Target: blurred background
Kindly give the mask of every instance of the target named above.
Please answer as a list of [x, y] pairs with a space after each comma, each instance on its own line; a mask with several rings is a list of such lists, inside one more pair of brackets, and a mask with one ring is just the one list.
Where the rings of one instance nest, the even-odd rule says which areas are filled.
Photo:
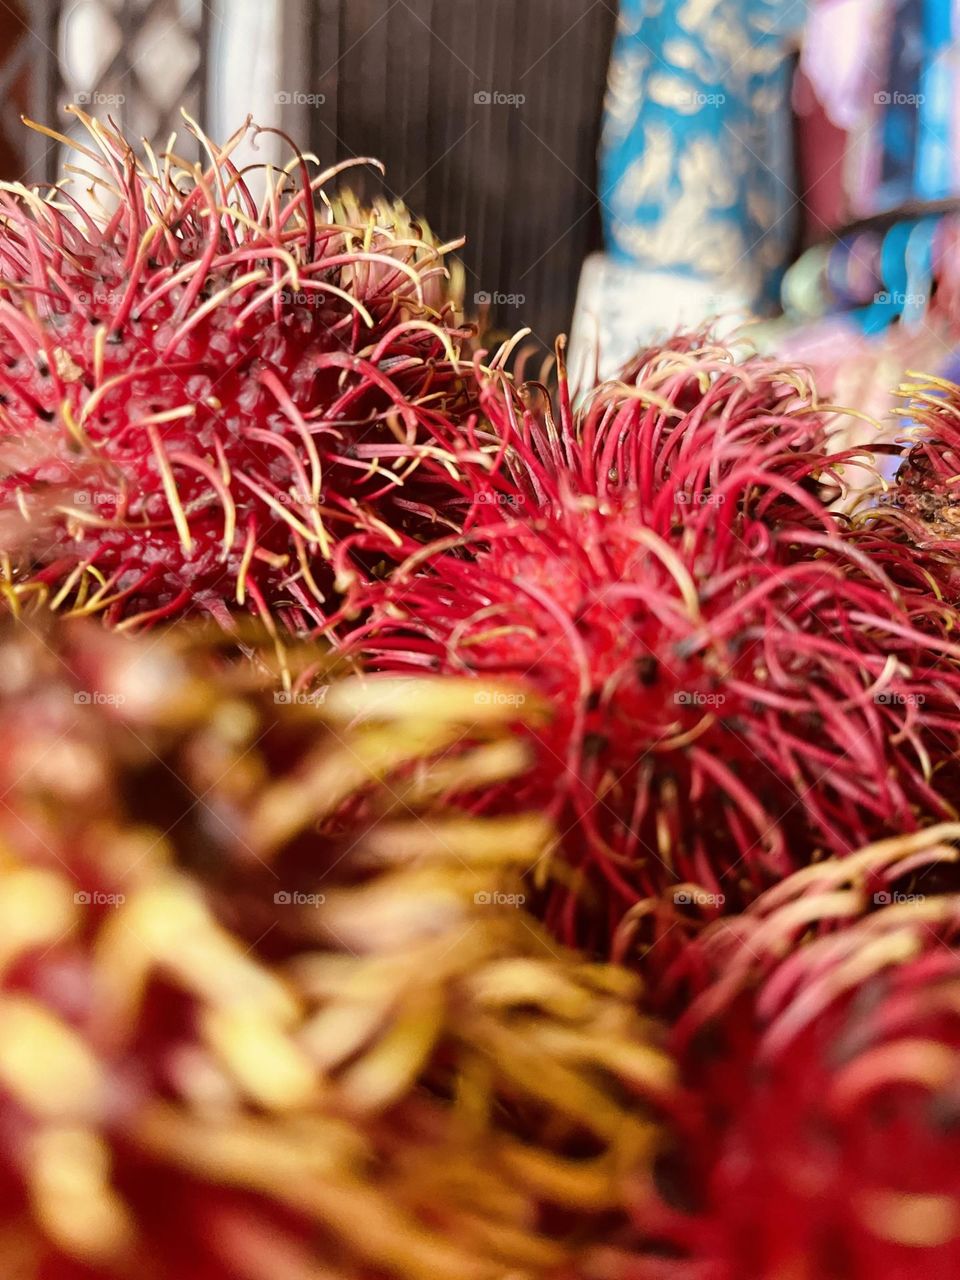
[[[72, 100], [163, 147], [184, 105], [214, 136], [225, 137], [246, 118], [287, 131], [328, 165], [353, 156], [379, 156], [388, 168], [382, 183], [373, 170], [353, 171], [351, 184], [401, 198], [446, 239], [466, 234], [467, 309], [493, 338], [527, 324], [543, 351], [573, 326], [576, 367], [612, 371], [641, 345], [679, 323], [747, 322], [757, 344], [809, 360], [839, 393], [862, 396], [912, 363], [951, 371], [956, 338], [957, 198], [960, 193], [957, 4], [948, 0], [591, 0], [1, 0], [2, 102], [0, 168], [6, 177], [33, 183], [53, 180], [63, 157], [50, 138], [22, 129], [20, 113], [69, 129], [62, 107]], [[283, 154], [282, 139], [261, 135], [250, 161]]]

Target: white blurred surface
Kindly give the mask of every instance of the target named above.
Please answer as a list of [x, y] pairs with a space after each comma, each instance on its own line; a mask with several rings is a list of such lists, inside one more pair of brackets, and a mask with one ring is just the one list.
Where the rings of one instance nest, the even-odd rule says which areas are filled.
[[588, 257], [582, 270], [569, 350], [569, 367], [572, 385], [580, 389], [592, 384], [598, 360], [600, 378], [614, 377], [624, 364], [643, 347], [665, 337], [679, 328], [695, 328], [714, 321], [714, 331], [720, 335], [736, 330], [750, 314], [744, 292], [720, 290], [713, 284], [668, 273], [660, 273], [622, 263], [600, 253]]

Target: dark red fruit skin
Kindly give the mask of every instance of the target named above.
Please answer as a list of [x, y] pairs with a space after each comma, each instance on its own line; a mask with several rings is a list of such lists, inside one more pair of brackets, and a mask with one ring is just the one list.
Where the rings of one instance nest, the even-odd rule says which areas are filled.
[[312, 208], [316, 180], [303, 163], [301, 182], [259, 210], [229, 157], [234, 138], [200, 177], [154, 176], [119, 135], [87, 121], [100, 153], [88, 152], [121, 196], [116, 213], [99, 221], [10, 193], [3, 195], [0, 265], [8, 285], [0, 312], [0, 543], [14, 558], [11, 586], [17, 599], [42, 598], [130, 625], [202, 610], [224, 617], [231, 606], [321, 620], [334, 610], [341, 589], [329, 564], [338, 539], [385, 517], [405, 527], [419, 508], [409, 449], [429, 432], [421, 422], [463, 398], [455, 351], [464, 336], [440, 285], [442, 254], [401, 210], [371, 212], [370, 248], [363, 247], [364, 226], [332, 222]]
[[669, 349], [649, 357], [636, 388], [604, 387], [574, 416], [561, 383], [559, 425], [543, 390], [529, 385], [516, 394], [493, 378], [480, 395], [486, 418], [464, 433], [460, 463], [470, 504], [461, 540], [411, 550], [408, 564], [359, 599], [369, 613], [343, 643], [376, 671], [449, 672], [517, 681], [553, 709], [550, 721], [531, 731], [539, 765], [528, 787], [472, 797], [481, 808], [541, 803], [556, 821], [563, 841], [550, 869], [557, 874], [542, 910], [561, 938], [604, 948], [625, 912], [647, 897], [692, 881], [719, 909], [732, 909], [816, 855], [853, 850], [875, 837], [948, 815], [959, 792], [955, 755], [960, 739], [959, 657], [940, 603], [920, 582], [896, 586], [884, 568], [901, 554], [893, 541], [873, 534], [868, 557], [856, 532], [821, 500], [857, 456], [830, 452], [824, 426], [798, 373], [758, 361], [740, 369], [711, 352], [699, 358]]

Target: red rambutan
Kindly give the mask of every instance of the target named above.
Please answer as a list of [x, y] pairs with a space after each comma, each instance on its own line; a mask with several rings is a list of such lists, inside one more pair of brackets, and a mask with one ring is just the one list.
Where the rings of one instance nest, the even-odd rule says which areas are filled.
[[465, 332], [454, 327], [442, 256], [454, 245], [439, 245], [398, 205], [363, 212], [350, 200], [331, 203], [321, 189], [339, 170], [313, 175], [300, 154], [278, 175], [267, 170], [260, 205], [231, 157], [245, 129], [217, 148], [190, 122], [210, 161], [207, 168], [168, 155], [139, 159], [121, 135], [79, 112], [93, 145], [76, 144], [92, 186], [87, 200], [74, 199], [64, 182], [46, 196], [17, 184], [0, 185], [0, 499], [6, 594], [16, 604], [33, 597], [80, 614], [102, 611], [111, 622], [130, 625], [203, 608], [223, 618], [231, 604], [263, 613], [286, 605], [295, 622], [326, 617], [334, 585], [327, 561], [342, 533], [378, 523], [378, 505], [401, 498], [391, 517], [401, 523], [418, 504], [402, 490], [416, 464], [412, 446], [424, 435], [422, 420], [461, 395], [456, 345]]
[[[579, 1258], [598, 1241], [632, 1247], [632, 1215], [655, 1198], [653, 1174], [680, 1103], [661, 1025], [640, 1013], [637, 976], [562, 950], [524, 910], [519, 872], [538, 856], [548, 832], [539, 814], [487, 821], [434, 803], [452, 774], [509, 776], [524, 764], [501, 704], [487, 704], [486, 742], [478, 742], [472, 683], [407, 681], [388, 696], [350, 683], [277, 696], [274, 672], [232, 661], [183, 623], [168, 637], [128, 642], [85, 622], [46, 630], [42, 640], [23, 626], [0, 629], [0, 1135], [0, 1272], [30, 1280], [384, 1280], [553, 1280], [580, 1275]], [[357, 792], [367, 798], [362, 820], [347, 821], [341, 840], [327, 833], [326, 818]], [[462, 737], [467, 717], [476, 747], [447, 758], [437, 754]]]
[[673, 1238], [681, 1253], [699, 1263], [689, 1274], [709, 1280], [772, 1280], [787, 1276], [803, 1280], [910, 1280], [952, 1280], [960, 1266], [960, 895], [934, 891], [938, 876], [954, 880], [959, 830], [956, 824], [882, 842], [856, 854], [802, 870], [757, 900], [743, 916], [717, 921], [682, 950], [663, 986], [679, 985], [681, 1003], [692, 1002], [677, 1022], [672, 1041], [688, 1086], [702, 1097], [703, 1135], [691, 1158], [702, 1212], [678, 1215]]
[[876, 836], [953, 814], [960, 729], [960, 651], [946, 638], [938, 601], [919, 591], [906, 596], [860, 550], [822, 500], [857, 454], [829, 454], [813, 392], [799, 373], [756, 359], [739, 366], [716, 352], [664, 351], [648, 358], [633, 387], [603, 386], [573, 415], [561, 382], [559, 427], [541, 389], [488, 381], [481, 396], [487, 423], [465, 430], [459, 460], [472, 501], [462, 538], [416, 549], [391, 579], [367, 592], [368, 617], [345, 642], [375, 671], [444, 672], [523, 681], [554, 710], [548, 726], [533, 730], [540, 765], [524, 786], [483, 793], [479, 806], [542, 803], [564, 836], [545, 918], [562, 936], [596, 944], [632, 904], [673, 884], [692, 881], [717, 904], [745, 899], [812, 857], [854, 849]]
[[946, 380], [926, 375], [900, 388], [900, 395], [906, 402], [901, 411], [907, 421], [906, 443], [893, 483], [874, 486], [864, 493], [855, 516], [865, 550], [870, 551], [873, 534], [901, 546], [900, 564], [895, 567], [898, 578], [926, 582], [928, 590], [942, 596], [947, 606], [954, 609], [960, 602], [960, 404], [960, 387]]

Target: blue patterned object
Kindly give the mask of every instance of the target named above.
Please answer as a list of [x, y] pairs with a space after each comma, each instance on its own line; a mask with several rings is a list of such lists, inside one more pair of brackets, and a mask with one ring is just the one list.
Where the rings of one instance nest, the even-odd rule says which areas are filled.
[[755, 304], [773, 299], [797, 229], [791, 147], [789, 36], [803, 22], [805, 6], [798, 0], [624, 0], [612, 61], [601, 151], [601, 187], [608, 252], [653, 270], [675, 272], [739, 290]]

